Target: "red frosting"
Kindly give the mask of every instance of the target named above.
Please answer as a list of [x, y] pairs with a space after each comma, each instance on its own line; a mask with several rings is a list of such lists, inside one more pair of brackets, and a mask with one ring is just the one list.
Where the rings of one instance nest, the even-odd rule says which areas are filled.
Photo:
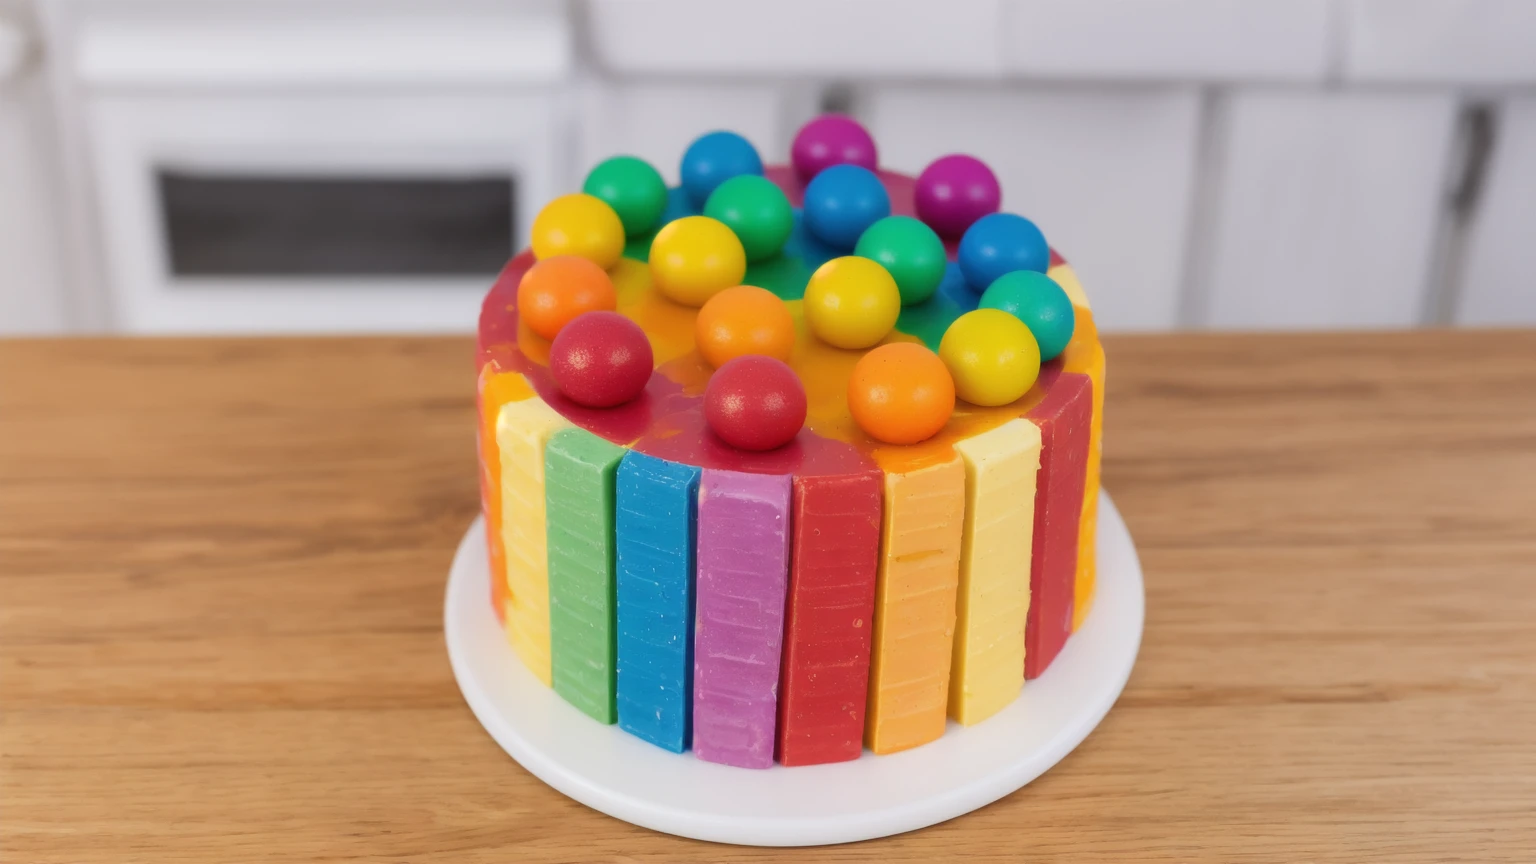
[[1040, 427], [1042, 447], [1036, 485], [1031, 568], [1031, 595], [1026, 632], [1025, 678], [1034, 679], [1044, 672], [1071, 636], [1080, 526], [1092, 416], [1092, 381], [1086, 374], [1058, 373], [1060, 377], [1040, 404], [1024, 415]]

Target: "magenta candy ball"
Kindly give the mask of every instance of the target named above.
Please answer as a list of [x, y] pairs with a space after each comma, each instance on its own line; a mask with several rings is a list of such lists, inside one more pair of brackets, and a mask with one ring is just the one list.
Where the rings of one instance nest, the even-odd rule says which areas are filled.
[[975, 220], [1000, 210], [1001, 190], [996, 176], [983, 161], [964, 154], [952, 154], [940, 158], [929, 164], [920, 175], [915, 186], [915, 204], [917, 216], [944, 238], [958, 239]]
[[566, 397], [583, 406], [594, 408], [612, 407], [634, 400], [644, 389], [653, 371], [653, 353], [645, 334], [638, 324], [614, 311], [591, 311], [578, 316], [561, 329], [551, 344], [549, 368], [557, 386]]
[[761, 355], [744, 355], [728, 361], [717, 369], [708, 381], [705, 391], [705, 419], [714, 433], [728, 444], [739, 449], [755, 451], [770, 450], [791, 442], [804, 424], [807, 410], [806, 396], [802, 383], [790, 367], [777, 359]]
[[791, 152], [791, 162], [801, 181], [807, 183], [825, 168], [840, 164], [853, 164], [875, 171], [878, 164], [877, 150], [873, 138], [861, 124], [848, 116], [836, 114], [824, 114], [806, 123], [795, 136]]

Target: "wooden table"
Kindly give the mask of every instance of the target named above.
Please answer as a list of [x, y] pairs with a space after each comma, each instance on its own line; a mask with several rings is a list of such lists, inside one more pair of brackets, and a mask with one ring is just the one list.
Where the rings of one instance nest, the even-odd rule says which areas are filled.
[[593, 812], [543, 786], [504, 755], [470, 716], [449, 673], [440, 626], [444, 578], [453, 548], [477, 510], [469, 339], [45, 341], [0, 343], [0, 858], [16, 862], [334, 860], [442, 861], [931, 860], [935, 858], [1128, 861], [1531, 860], [1536, 857], [1536, 332], [1111, 338], [1106, 480], [1138, 543], [1147, 575], [1147, 630], [1138, 666], [1116, 709], [1074, 754], [1027, 788], [970, 816], [897, 838], [818, 850], [781, 852], [718, 846], [655, 834]]

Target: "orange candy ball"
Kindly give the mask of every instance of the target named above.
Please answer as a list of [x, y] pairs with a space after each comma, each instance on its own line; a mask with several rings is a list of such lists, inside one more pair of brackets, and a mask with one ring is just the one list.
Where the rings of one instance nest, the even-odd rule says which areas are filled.
[[717, 368], [732, 359], [746, 355], [763, 355], [785, 362], [789, 360], [795, 341], [795, 329], [793, 320], [786, 304], [773, 293], [762, 288], [748, 285], [741, 285], [723, 290], [704, 303], [696, 318], [695, 335], [697, 347], [707, 362]]
[[854, 367], [848, 386], [848, 402], [853, 418], [866, 434], [885, 443], [901, 445], [914, 444], [930, 438], [944, 428], [953, 412], [956, 398], [954, 382], [943, 361], [932, 351], [918, 343], [898, 342], [879, 346], [862, 357]]
[[517, 299], [519, 317], [536, 333], [546, 339], [553, 339], [567, 323], [584, 313], [592, 311], [612, 311], [616, 309], [616, 293], [610, 277], [600, 266], [585, 258], [570, 256], [557, 256], [539, 260], [524, 275], [519, 284]]

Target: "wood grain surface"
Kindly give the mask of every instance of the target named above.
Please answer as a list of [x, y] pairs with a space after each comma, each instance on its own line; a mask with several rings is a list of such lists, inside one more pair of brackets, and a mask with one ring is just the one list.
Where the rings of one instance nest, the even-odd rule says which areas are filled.
[[1145, 644], [1127, 690], [1101, 727], [1059, 766], [1021, 791], [966, 817], [896, 838], [808, 851], [743, 849], [665, 837], [597, 814], [545, 787], [505, 756], [474, 721], [451, 679], [439, 622], [451, 551], [477, 510], [469, 339], [37, 341], [0, 342], [0, 859], [17, 862], [1018, 860], [1195, 861], [1536, 861], [1536, 332], [1394, 335], [1112, 337], [1105, 478], [1140, 547], [1148, 588]]

